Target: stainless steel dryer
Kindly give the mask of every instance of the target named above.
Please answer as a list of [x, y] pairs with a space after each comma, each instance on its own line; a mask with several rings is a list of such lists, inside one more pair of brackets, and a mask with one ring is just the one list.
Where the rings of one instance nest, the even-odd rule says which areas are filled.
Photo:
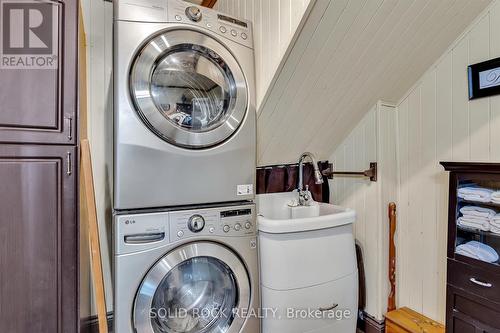
[[190, 333], [260, 333], [260, 321], [257, 315], [260, 302], [257, 245], [255, 222], [255, 206], [250, 204], [221, 207], [141, 214], [119, 215], [115, 216], [114, 239], [114, 283], [115, 289], [114, 332], [125, 333], [163, 333], [167, 332]]
[[256, 118], [254, 84], [254, 58], [251, 23], [223, 15], [213, 10], [176, 0], [116, 0], [115, 5], [114, 113], [115, 132], [114, 137], [114, 205], [116, 210], [220, 202], [252, 200], [254, 196], [256, 157]]

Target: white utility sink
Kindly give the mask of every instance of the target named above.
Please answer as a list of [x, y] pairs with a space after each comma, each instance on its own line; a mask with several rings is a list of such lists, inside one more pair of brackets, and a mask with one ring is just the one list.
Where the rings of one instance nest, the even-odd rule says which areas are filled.
[[268, 233], [283, 233], [309, 231], [330, 228], [354, 223], [356, 218], [355, 211], [342, 207], [324, 203], [313, 202], [310, 206], [297, 206], [298, 200], [298, 192], [288, 192], [257, 195], [257, 206], [259, 230]]
[[[267, 317], [262, 320], [262, 333], [275, 333], [279, 332], [296, 333], [312, 332], [317, 333], [355, 333], [357, 320], [358, 274], [353, 229], [356, 216], [354, 211], [334, 205], [314, 202], [309, 206], [296, 206], [298, 199], [298, 192], [257, 195], [257, 200], [261, 278], [262, 308], [277, 309], [277, 317]], [[296, 310], [307, 309], [321, 313], [319, 317], [296, 318], [287, 316], [289, 309]], [[338, 314], [342, 310], [348, 310], [350, 315], [342, 318], [334, 318], [330, 315]]]

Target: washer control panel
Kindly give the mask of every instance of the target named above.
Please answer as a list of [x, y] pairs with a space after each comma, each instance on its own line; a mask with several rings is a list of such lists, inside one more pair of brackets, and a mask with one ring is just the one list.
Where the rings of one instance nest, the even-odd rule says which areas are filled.
[[170, 1], [168, 9], [168, 15], [169, 21], [193, 24], [218, 34], [246, 46], [251, 48], [253, 47], [252, 36], [252, 27], [250, 22], [245, 20], [237, 19], [208, 8], [194, 5], [189, 5], [185, 2], [181, 1]]
[[190, 237], [209, 236], [237, 237], [256, 235], [255, 216], [255, 206], [251, 203], [250, 205], [238, 206], [223, 208], [213, 208], [198, 210], [189, 210], [170, 213], [170, 229], [171, 241], [186, 239]]
[[255, 204], [236, 205], [222, 208], [212, 208], [192, 209], [137, 214], [115, 215], [113, 232], [114, 236], [114, 250], [116, 254], [126, 254], [146, 250], [178, 241], [185, 240], [194, 237], [239, 237], [256, 236], [257, 232], [256, 225]]

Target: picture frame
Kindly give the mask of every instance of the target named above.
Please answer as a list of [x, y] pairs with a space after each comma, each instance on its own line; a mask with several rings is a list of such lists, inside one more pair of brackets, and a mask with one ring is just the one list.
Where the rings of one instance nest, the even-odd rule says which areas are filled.
[[469, 95], [469, 100], [491, 96], [500, 94], [500, 57], [468, 66]]

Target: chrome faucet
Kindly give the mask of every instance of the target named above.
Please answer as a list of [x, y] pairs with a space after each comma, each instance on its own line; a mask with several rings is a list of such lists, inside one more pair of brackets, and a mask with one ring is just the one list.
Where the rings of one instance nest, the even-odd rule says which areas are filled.
[[309, 206], [312, 201], [312, 196], [309, 190], [309, 186], [307, 184], [304, 192], [303, 175], [303, 167], [304, 161], [308, 156], [311, 161], [313, 165], [315, 182], [317, 184], [323, 184], [323, 178], [321, 173], [319, 170], [318, 164], [314, 155], [309, 152], [305, 152], [300, 156], [299, 161], [299, 179], [298, 183], [299, 201], [300, 206]]

